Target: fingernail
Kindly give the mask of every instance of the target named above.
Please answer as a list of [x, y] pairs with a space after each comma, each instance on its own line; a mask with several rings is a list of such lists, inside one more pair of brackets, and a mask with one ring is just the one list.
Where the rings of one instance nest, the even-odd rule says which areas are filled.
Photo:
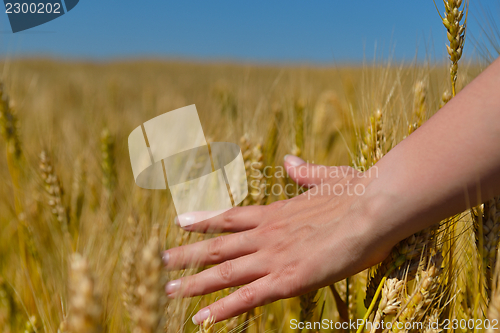
[[164, 265], [168, 265], [169, 259], [169, 253], [165, 251], [162, 256], [162, 260], [164, 264]]
[[171, 281], [170, 280], [167, 284], [165, 289], [167, 294], [170, 295], [171, 295], [179, 290], [181, 284], [181, 280], [179, 279]]
[[199, 325], [210, 316], [210, 310], [209, 308], [206, 308], [202, 309], [196, 314], [192, 317], [192, 320], [195, 325]]
[[292, 166], [298, 166], [303, 164], [306, 163], [305, 161], [298, 157], [293, 155], [287, 154], [284, 158], [285, 161]]
[[196, 222], [196, 218], [194, 214], [189, 213], [185, 213], [180, 215], [179, 215], [175, 218], [174, 222], [176, 225], [185, 226], [190, 225]]

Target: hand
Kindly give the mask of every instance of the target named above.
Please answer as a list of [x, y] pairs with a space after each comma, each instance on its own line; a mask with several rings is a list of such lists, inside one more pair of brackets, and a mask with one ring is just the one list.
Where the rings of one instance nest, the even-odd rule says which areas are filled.
[[[188, 276], [168, 283], [165, 289], [169, 297], [185, 297], [208, 294], [229, 287], [244, 285], [232, 294], [200, 310], [192, 319], [197, 325], [210, 316], [219, 321], [241, 314], [253, 308], [281, 299], [297, 296], [328, 285], [354, 274], [383, 260], [394, 244], [386, 240], [380, 241], [383, 237], [377, 230], [369, 206], [365, 203], [361, 194], [372, 179], [367, 172], [361, 173], [349, 167], [330, 167], [309, 164], [294, 156], [286, 156], [285, 167], [290, 177], [300, 185], [311, 189], [292, 199], [279, 201], [267, 206], [236, 207], [216, 217], [188, 226], [186, 230], [201, 232], [234, 232], [227, 235], [171, 249], [165, 252], [164, 257], [167, 268], [171, 270], [181, 269], [198, 265], [210, 265], [219, 264], [192, 276]], [[189, 219], [191, 214], [204, 214], [198, 212], [180, 215], [178, 219]]]

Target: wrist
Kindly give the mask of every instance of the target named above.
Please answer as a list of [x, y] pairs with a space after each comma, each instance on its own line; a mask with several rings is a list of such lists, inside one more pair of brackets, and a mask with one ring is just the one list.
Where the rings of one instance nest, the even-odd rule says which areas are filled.
[[380, 262], [388, 256], [392, 248], [401, 240], [398, 229], [402, 221], [396, 221], [397, 215], [392, 211], [395, 205], [394, 198], [391, 199], [387, 192], [383, 190], [383, 187], [378, 186], [378, 171], [375, 166], [364, 172], [360, 182], [365, 188], [365, 192], [356, 199], [350, 207], [350, 211], [357, 217], [357, 230], [362, 241], [361, 248], [364, 253], [367, 267], [372, 266]]

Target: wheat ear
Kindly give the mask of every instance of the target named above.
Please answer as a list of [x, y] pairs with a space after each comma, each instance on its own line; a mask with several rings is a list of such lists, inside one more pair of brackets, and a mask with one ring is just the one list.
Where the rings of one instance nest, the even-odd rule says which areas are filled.
[[310, 321], [313, 315], [317, 305], [316, 297], [318, 292], [318, 290], [314, 290], [312, 291], [307, 293], [299, 297], [300, 301], [301, 312], [300, 313], [300, 320], [301, 322]]
[[153, 333], [158, 329], [160, 320], [160, 311], [163, 291], [162, 282], [162, 264], [159, 239], [157, 234], [158, 226], [155, 226], [152, 236], [142, 251], [141, 261], [139, 262], [138, 269], [139, 284], [136, 291], [138, 300], [136, 308], [134, 312], [134, 320], [136, 325], [132, 333]]
[[362, 140], [359, 144], [359, 152], [356, 159], [353, 164], [355, 168], [362, 170], [366, 170], [382, 158], [385, 152], [385, 148], [386, 138], [383, 126], [383, 115], [381, 110], [377, 109], [369, 119], [369, 123], [364, 132], [362, 138]]
[[409, 134], [410, 134], [423, 124], [426, 118], [427, 110], [426, 97], [427, 99], [427, 88], [426, 84], [422, 81], [418, 81], [414, 87], [414, 98], [413, 115], [414, 121], [410, 124], [409, 129]]
[[295, 101], [294, 108], [294, 124], [295, 138], [295, 142], [294, 146], [292, 150], [292, 154], [301, 157], [304, 150], [304, 129], [305, 103], [303, 99], [299, 99]]
[[431, 304], [435, 299], [439, 290], [440, 285], [439, 280], [442, 269], [441, 268], [442, 259], [440, 255], [437, 255], [432, 261], [427, 269], [423, 270], [417, 278], [417, 289], [409, 296], [404, 304], [402, 312], [398, 315], [398, 322], [402, 324], [394, 325], [394, 332], [400, 332], [399, 327], [408, 327], [404, 324], [420, 321], [424, 316]]
[[443, 107], [451, 100], [452, 96], [448, 90], [445, 90], [442, 95], [441, 98], [439, 105], [440, 110]]
[[205, 319], [201, 325], [200, 324], [198, 333], [214, 333], [214, 325], [215, 319], [214, 317], [210, 317], [206, 319]]
[[69, 292], [70, 294], [69, 307], [68, 328], [71, 333], [94, 333], [101, 332], [100, 322], [101, 318], [101, 305], [96, 289], [94, 280], [87, 262], [80, 254], [74, 254], [71, 259]]
[[40, 162], [39, 167], [42, 179], [44, 183], [46, 193], [48, 198], [47, 202], [54, 217], [60, 224], [64, 234], [68, 234], [68, 211], [64, 203], [64, 190], [55, 171], [49, 155], [46, 151], [42, 151], [40, 155]]
[[382, 296], [375, 317], [371, 332], [374, 333], [378, 331], [377, 326], [376, 323], [380, 324], [386, 316], [390, 315], [394, 315], [398, 312], [401, 302], [401, 294], [404, 288], [405, 284], [404, 280], [400, 280], [399, 278], [391, 278], [386, 280], [382, 290]]
[[0, 82], [0, 132], [4, 138], [7, 144], [7, 152], [14, 157], [14, 159], [18, 161], [21, 159], [22, 153], [20, 137], [19, 132], [19, 124], [18, 119], [14, 110], [13, 104], [10, 100], [5, 90], [3, 83]]
[[127, 311], [130, 318], [132, 318], [137, 305], [137, 296], [135, 292], [137, 281], [137, 274], [136, 257], [139, 246], [140, 236], [136, 220], [130, 216], [128, 220], [129, 230], [129, 234], [124, 245], [122, 271], [122, 302]]
[[365, 300], [365, 306], [369, 307], [376, 291], [383, 278], [392, 267], [394, 267], [391, 278], [397, 276], [401, 279], [405, 278], [409, 280], [413, 279], [416, 273], [421, 260], [426, 260], [430, 255], [431, 250], [435, 246], [437, 226], [432, 226], [414, 234], [400, 242], [391, 250], [391, 254], [376, 269], [372, 277], [368, 279]]
[[443, 23], [447, 30], [447, 35], [450, 45], [446, 45], [451, 62], [450, 69], [450, 76], [452, 87], [452, 95], [456, 96], [456, 86], [458, 67], [458, 63], [462, 55], [464, 45], [466, 28], [466, 17], [463, 24], [460, 23], [464, 17], [465, 5], [462, 7], [463, 0], [444, 0], [445, 10], [445, 14], [442, 19]]

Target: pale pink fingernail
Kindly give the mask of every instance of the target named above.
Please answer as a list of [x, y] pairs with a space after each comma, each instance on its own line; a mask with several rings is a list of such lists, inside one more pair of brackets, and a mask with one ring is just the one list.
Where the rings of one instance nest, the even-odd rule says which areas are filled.
[[166, 251], [165, 251], [162, 256], [162, 260], [164, 264], [164, 265], [168, 265], [169, 259], [169, 253]]
[[206, 308], [202, 309], [196, 314], [192, 317], [192, 320], [195, 325], [199, 325], [210, 316], [210, 310], [209, 308]]
[[289, 164], [294, 167], [299, 166], [307, 162], [298, 157], [293, 155], [287, 154], [286, 156], [285, 154], [284, 160]]
[[175, 219], [174, 222], [176, 225], [180, 225], [181, 227], [190, 225], [196, 222], [196, 217], [194, 213], [186, 213], [178, 215]]
[[165, 289], [167, 294], [170, 296], [171, 295], [176, 292], [180, 289], [181, 281], [180, 279], [176, 279], [178, 280], [173, 280], [168, 282]]

